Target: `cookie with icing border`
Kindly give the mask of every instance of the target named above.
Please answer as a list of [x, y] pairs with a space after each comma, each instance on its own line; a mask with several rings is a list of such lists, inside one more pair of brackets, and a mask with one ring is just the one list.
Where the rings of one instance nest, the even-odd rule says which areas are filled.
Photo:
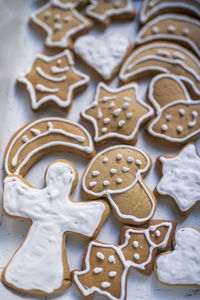
[[147, 44], [143, 46], [138, 47], [127, 59], [121, 69], [119, 76], [121, 83], [126, 83], [146, 76], [150, 76], [155, 75], [159, 73], [171, 73], [179, 77], [185, 84], [190, 91], [191, 94], [194, 99], [199, 99], [200, 95], [200, 60], [191, 52], [180, 46], [176, 44], [164, 42], [153, 42]]
[[159, 16], [150, 21], [145, 25], [144, 25], [138, 33], [135, 41], [136, 45], [141, 45], [149, 42], [161, 40], [159, 41], [170, 41], [175, 42], [184, 46], [195, 53], [200, 58], [200, 40], [199, 36], [200, 28], [200, 21], [194, 18], [182, 15], [172, 14], [165, 14], [160, 16]]
[[[193, 140], [200, 134], [200, 126], [198, 121], [200, 114], [200, 100], [192, 100], [186, 90], [186, 89], [182, 83], [177, 77], [173, 75], [169, 75], [165, 74], [156, 76], [151, 82], [149, 88], [149, 98], [155, 108], [156, 112], [156, 117], [149, 122], [146, 127], [147, 131], [154, 139], [158, 141], [162, 140], [162, 143], [169, 145], [181, 145]], [[164, 93], [167, 89], [171, 90], [172, 86], [171, 82], [174, 82], [173, 86], [174, 86], [172, 95], [175, 100], [173, 102], [170, 93]], [[178, 98], [182, 92], [184, 94], [183, 99], [178, 99]], [[176, 87], [178, 87], [177, 90], [178, 93], [176, 97]], [[164, 97], [164, 101], [161, 101], [162, 97]], [[158, 103], [156, 98], [158, 94]], [[180, 89], [182, 91], [180, 94]], [[165, 85], [165, 88], [162, 87]]]
[[37, 10], [31, 17], [30, 21], [40, 29], [44, 31], [47, 35], [45, 42], [45, 46], [48, 48], [54, 48], [59, 50], [61, 49], [68, 48], [73, 49], [73, 40], [83, 34], [87, 33], [91, 28], [93, 24], [89, 19], [81, 15], [77, 10], [73, 8], [67, 7], [63, 4], [56, 5], [51, 1]]
[[200, 271], [200, 251], [199, 253], [200, 245], [200, 230], [196, 228], [188, 227], [183, 227], [176, 232], [174, 240], [174, 249], [159, 255], [156, 261], [155, 268], [155, 276], [157, 280], [161, 283], [165, 285], [176, 286], [200, 286], [200, 279], [199, 275]]
[[94, 141], [97, 143], [102, 143], [112, 139], [117, 139], [128, 144], [134, 145], [137, 141], [137, 139], [140, 127], [148, 120], [152, 117], [153, 113], [153, 109], [143, 101], [139, 99], [141, 99], [139, 95], [139, 89], [137, 84], [131, 84], [127, 85], [117, 88], [112, 88], [106, 85], [102, 82], [100, 82], [97, 87], [95, 98], [94, 102], [89, 106], [81, 112], [81, 116], [86, 120], [90, 122], [94, 126], [95, 134]]
[[86, 15], [90, 17], [101, 24], [102, 25], [107, 26], [111, 23], [111, 19], [121, 20], [125, 20], [132, 19], [135, 17], [136, 12], [131, 0], [89, 0], [89, 4], [86, 9]]
[[74, 67], [74, 61], [70, 51], [66, 50], [62, 52], [53, 56], [47, 56], [42, 53], [37, 53], [34, 58], [26, 73], [18, 76], [17, 81], [18, 84], [26, 88], [30, 96], [31, 104], [31, 108], [34, 110], [42, 109], [50, 105], [56, 106], [64, 110], [70, 109], [75, 92], [87, 86], [90, 80], [89, 76], [81, 72]]
[[67, 8], [69, 7], [70, 8], [81, 8], [87, 5], [88, 4], [88, 0], [51, 0], [53, 4], [59, 6]]
[[108, 148], [96, 154], [93, 159], [89, 162], [82, 179], [82, 184], [83, 192], [88, 199], [96, 199], [100, 197], [106, 197], [110, 203], [115, 217], [122, 223], [134, 225], [143, 224], [152, 218], [156, 208], [156, 199], [153, 193], [145, 183], [143, 177], [148, 173], [151, 168], [151, 160], [148, 154], [136, 147], [125, 145], [116, 145]]
[[169, 248], [173, 237], [176, 225], [176, 222], [172, 221], [158, 220], [153, 220], [148, 223], [148, 228], [143, 228], [123, 227], [121, 233], [121, 240], [120, 245], [111, 245], [96, 241], [91, 241], [85, 252], [83, 260], [83, 270], [79, 271], [77, 270], [73, 271], [73, 280], [77, 288], [85, 299], [92, 299], [94, 294], [97, 293], [111, 300], [126, 300], [128, 272], [133, 267], [144, 275], [150, 275], [152, 271], [154, 258], [156, 253], [159, 249], [163, 251]]
[[177, 155], [162, 155], [157, 158], [157, 162], [162, 172], [162, 176], [156, 188], [157, 193], [160, 195], [166, 195], [171, 197], [176, 203], [181, 214], [185, 216], [189, 214], [195, 206], [199, 203], [200, 199], [200, 195], [198, 185], [198, 181], [200, 162], [200, 157], [197, 148], [194, 144], [189, 144], [184, 147], [181, 150]]
[[76, 40], [74, 46], [74, 50], [76, 54], [82, 61], [99, 75], [101, 79], [107, 82], [111, 81], [116, 75], [119, 71], [122, 64], [132, 50], [132, 44], [128, 37], [120, 33], [115, 33], [111, 35], [106, 35], [103, 37], [97, 37], [90, 35], [86, 35], [81, 37]]
[[76, 153], [84, 156], [89, 159], [95, 154], [95, 150], [93, 144], [91, 136], [85, 128], [76, 122], [70, 121], [64, 118], [53, 117], [44, 118], [35, 120], [25, 125], [14, 134], [9, 141], [6, 151], [4, 162], [4, 166], [6, 174], [16, 174], [24, 176], [33, 164], [39, 160], [44, 154], [56, 151], [66, 151]]
[[199, 0], [184, 0], [180, 1], [174, 0], [158, 0], [154, 1], [150, 0], [143, 0], [143, 1], [140, 13], [140, 23], [145, 23], [158, 15], [165, 13], [182, 13], [186, 14], [191, 15], [199, 19], [200, 17], [200, 4]]
[[71, 193], [76, 186], [78, 179], [78, 174], [74, 165], [67, 161], [61, 159], [50, 164], [46, 170], [45, 177], [46, 187], [43, 189], [37, 189], [19, 175], [10, 175], [6, 177], [4, 181], [3, 202], [3, 209], [6, 215], [12, 218], [18, 218], [28, 220], [30, 227], [28, 234], [20, 246], [2, 272], [2, 280], [4, 284], [16, 290], [32, 294], [53, 294], [65, 291], [71, 284], [70, 270], [68, 265], [65, 246], [65, 236], [70, 233], [87, 240], [95, 237], [98, 233], [109, 213], [109, 208], [107, 204], [102, 201], [94, 202], [73, 201], [71, 197]]

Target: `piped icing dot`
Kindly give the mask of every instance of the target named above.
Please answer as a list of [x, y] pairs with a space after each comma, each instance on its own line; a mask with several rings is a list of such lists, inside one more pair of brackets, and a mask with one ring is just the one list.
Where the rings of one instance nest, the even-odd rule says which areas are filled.
[[185, 110], [183, 109], [179, 109], [179, 114], [181, 117], [185, 115]]
[[93, 273], [96, 274], [98, 274], [102, 272], [103, 270], [103, 268], [97, 267], [93, 269]]
[[104, 182], [103, 180], [103, 185], [106, 186], [107, 186], [111, 183], [107, 180], [105, 180]]
[[71, 21], [71, 17], [69, 16], [67, 16], [64, 18], [64, 22], [67, 22]]
[[181, 133], [183, 131], [183, 127], [181, 126], [177, 126], [176, 130], [177, 130], [178, 133]]
[[95, 170], [92, 172], [92, 176], [96, 177], [97, 176], [101, 173], [97, 170]]
[[122, 99], [125, 101], [131, 102], [131, 98], [126, 96]]
[[137, 159], [136, 160], [135, 162], [137, 166], [141, 166], [142, 163], [141, 160]]
[[108, 275], [109, 275], [110, 278], [112, 278], [116, 276], [117, 274], [117, 272], [115, 271], [110, 271]]
[[103, 163], [107, 163], [109, 160], [106, 156], [105, 158], [104, 156]]
[[176, 29], [175, 26], [171, 25], [169, 25], [167, 29], [168, 33], [174, 33]]
[[22, 141], [25, 143], [27, 143], [29, 140], [27, 136], [25, 134], [22, 138]]
[[133, 114], [130, 112], [126, 114], [126, 117], [128, 120], [131, 119]]
[[116, 172], [116, 169], [112, 168], [110, 171], [110, 172], [112, 175], [116, 174], [117, 170]]
[[127, 162], [130, 163], [132, 163], [134, 160], [134, 158], [130, 156], [127, 158]]
[[114, 263], [115, 265], [116, 262], [115, 257], [112, 255], [111, 254], [108, 258], [108, 262], [110, 263]]
[[58, 21], [60, 18], [60, 14], [55, 14], [54, 17], [54, 21]]
[[110, 118], [105, 118], [104, 120], [104, 124], [108, 124], [110, 122]]
[[171, 56], [170, 55], [170, 52], [166, 50], [164, 50], [158, 49], [156, 53], [158, 56], [167, 57]]
[[118, 127], [120, 128], [124, 126], [123, 125], [125, 124], [125, 121], [124, 120], [120, 120], [118, 123]]
[[116, 181], [119, 185], [122, 181], [122, 180], [119, 176]]
[[100, 108], [98, 108], [98, 111], [97, 118], [100, 119], [104, 116], [103, 115]]
[[57, 61], [57, 65], [60, 66], [62, 62], [62, 59], [58, 59]]
[[168, 128], [169, 127], [165, 124], [164, 123], [161, 127], [161, 129], [164, 133]]
[[116, 157], [117, 160], [121, 160], [122, 158], [122, 154], [118, 153]]
[[156, 237], [160, 237], [161, 234], [159, 230], [156, 230], [155, 233]]
[[139, 242], [137, 241], [133, 241], [133, 246], [134, 248], [138, 248], [139, 244]]
[[141, 259], [140, 258], [140, 255], [138, 253], [134, 253], [133, 257], [137, 260]]
[[121, 1], [119, 0], [115, 0], [113, 4], [114, 8], [120, 8], [121, 6]]
[[114, 110], [113, 116], [116, 117], [120, 115], [121, 111], [121, 110], [122, 109], [118, 108]]
[[111, 109], [115, 107], [115, 103], [113, 102], [111, 102], [108, 107], [110, 108], [108, 109]]
[[107, 128], [105, 127], [104, 126], [101, 130], [102, 133], [106, 133], [107, 132]]
[[96, 181], [92, 181], [90, 182], [89, 183], [89, 187], [92, 187], [96, 185], [97, 184]]
[[173, 51], [173, 58], [176, 59], [185, 60], [185, 56], [179, 52], [175, 51], [174, 53]]
[[102, 282], [101, 285], [102, 288], [106, 288], [110, 287], [111, 284], [110, 283], [105, 281], [106, 282]]
[[183, 36], [188, 36], [188, 35], [190, 32], [191, 31], [187, 28], [183, 28], [182, 33]]
[[126, 110], [129, 106], [129, 103], [124, 103], [122, 107], [124, 109], [122, 110]]
[[165, 119], [169, 122], [170, 121], [172, 116], [170, 115], [166, 115]]
[[102, 260], [104, 260], [105, 257], [103, 253], [98, 251], [96, 254], [96, 257]]
[[129, 171], [130, 169], [131, 168], [123, 167], [122, 168], [122, 172], [125, 173]]
[[52, 14], [48, 11], [46, 12], [45, 12], [44, 16], [45, 18], [49, 18], [51, 15]]
[[152, 33], [155, 34], [157, 34], [159, 32], [159, 28], [156, 26], [155, 25], [152, 29]]
[[62, 29], [62, 25], [58, 23], [55, 23], [54, 25], [54, 29], [57, 30], [61, 30]]

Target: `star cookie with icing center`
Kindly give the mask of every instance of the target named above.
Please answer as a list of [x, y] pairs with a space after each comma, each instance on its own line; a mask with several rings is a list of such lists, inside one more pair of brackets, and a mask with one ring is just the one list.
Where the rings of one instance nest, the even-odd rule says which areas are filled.
[[140, 126], [148, 120], [153, 114], [153, 109], [148, 105], [140, 100], [138, 93], [138, 86], [135, 84], [131, 84], [118, 88], [113, 89], [102, 82], [98, 84], [94, 102], [89, 106], [81, 113], [83, 118], [92, 123], [94, 127], [95, 131], [95, 135], [94, 140], [97, 143], [105, 142], [107, 140], [114, 139], [116, 138], [128, 144], [134, 145], [136, 143], [139, 130]]
[[45, 46], [52, 48], [52, 47], [61, 49], [66, 48], [73, 48], [72, 38], [73, 39], [77, 37], [88, 32], [92, 26], [92, 22], [88, 19], [82, 16], [78, 11], [73, 8], [67, 7], [63, 4], [56, 5], [51, 2], [45, 5], [38, 10], [32, 15], [31, 20], [33, 23], [37, 25], [47, 33], [47, 36], [45, 42]]
[[31, 65], [26, 73], [22, 75], [17, 78], [17, 82], [28, 90], [31, 100], [31, 106], [33, 110], [45, 107], [48, 105], [55, 105], [63, 109], [68, 109], [70, 108], [74, 92], [74, 91], [83, 87], [89, 82], [89, 77], [76, 69], [69, 50], [65, 50], [65, 51], [54, 56], [50, 57], [40, 53], [36, 54], [36, 55]]

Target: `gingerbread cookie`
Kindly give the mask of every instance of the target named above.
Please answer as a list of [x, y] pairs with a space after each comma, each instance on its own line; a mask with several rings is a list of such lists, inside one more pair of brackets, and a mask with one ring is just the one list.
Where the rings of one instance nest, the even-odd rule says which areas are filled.
[[88, 4], [88, 0], [51, 0], [53, 4], [59, 6], [67, 8], [81, 8], [86, 5]]
[[[187, 143], [187, 142], [195, 139], [199, 135], [200, 131], [200, 126], [198, 121], [200, 114], [200, 101], [195, 101], [188, 98], [188, 92], [183, 96], [183, 100], [178, 100], [172, 101], [170, 92], [166, 95], [165, 92], [166, 89], [172, 90], [171, 81], [174, 81], [173, 96], [176, 100], [180, 94], [181, 89], [183, 95], [186, 89], [182, 89], [183, 84], [182, 84], [180, 80], [173, 75], [158, 75], [151, 81], [149, 89], [149, 98], [155, 107], [157, 116], [153, 119], [147, 125], [147, 132], [156, 139], [161, 140], [167, 144], [171, 144], [178, 145]], [[175, 97], [176, 91], [176, 85], [177, 87], [178, 95]], [[162, 95], [165, 97], [163, 101], [159, 100], [162, 99]], [[158, 95], [158, 103], [156, 98], [153, 98]], [[165, 89], [162, 89], [163, 85], [165, 85]], [[167, 97], [166, 96], [169, 96], [169, 102]], [[168, 80], [170, 77], [170, 81]]]
[[199, 99], [200, 95], [200, 62], [196, 56], [191, 52], [182, 47], [172, 43], [156, 43], [154, 42], [140, 47], [131, 54], [122, 67], [120, 74], [120, 79], [123, 83], [138, 79], [145, 76], [149, 75], [153, 75], [159, 73], [172, 73], [180, 77], [184, 82], [192, 94], [195, 99]]
[[157, 192], [161, 195], [168, 195], [174, 199], [180, 211], [184, 215], [189, 214], [195, 205], [200, 201], [200, 197], [199, 186], [197, 178], [199, 177], [200, 159], [196, 146], [193, 144], [188, 144], [176, 155], [163, 155], [158, 157], [158, 163], [162, 170], [162, 177], [156, 188]]
[[36, 54], [31, 65], [25, 74], [18, 76], [17, 81], [19, 85], [21, 85], [27, 89], [29, 93], [31, 101], [31, 106], [33, 110], [37, 110], [45, 107], [49, 105], [54, 105], [59, 107], [62, 109], [69, 109], [72, 103], [74, 92], [84, 87], [89, 83], [90, 79], [87, 75], [77, 70], [74, 66], [74, 62], [70, 53], [67, 49], [65, 51], [54, 56], [50, 56], [50, 57], [40, 53]]
[[140, 21], [142, 24], [145, 23], [154, 17], [161, 14], [166, 13], [182, 13], [192, 15], [198, 18], [200, 17], [200, 4], [199, 0], [169, 0], [158, 0], [154, 1], [150, 0], [143, 0], [143, 1], [140, 13]]
[[4, 165], [7, 174], [12, 174], [25, 175], [31, 166], [45, 154], [54, 151], [65, 151], [74, 152], [90, 158], [95, 154], [95, 151], [91, 137], [87, 130], [79, 124], [62, 118], [54, 117], [45, 118], [36, 120], [29, 123], [16, 132], [10, 140], [6, 150]]
[[155, 267], [155, 275], [159, 282], [168, 285], [195, 285], [200, 286], [200, 249], [200, 233], [199, 229], [186, 227], [180, 229], [176, 232], [175, 239], [175, 245], [173, 251], [169, 251], [158, 256]]
[[54, 161], [47, 169], [45, 177], [46, 187], [41, 190], [36, 189], [28, 182], [18, 175], [11, 175], [5, 178], [4, 182], [3, 203], [4, 212], [9, 216], [13, 218], [20, 218], [29, 220], [30, 228], [28, 233], [25, 239], [5, 268], [2, 274], [2, 281], [11, 288], [28, 293], [41, 294], [51, 294], [63, 291], [71, 285], [70, 272], [67, 260], [65, 246], [65, 237], [68, 232], [84, 239], [91, 239], [97, 235], [109, 212], [108, 205], [102, 201], [94, 202], [76, 202], [71, 199], [71, 193], [77, 184], [78, 176], [75, 166], [69, 162], [64, 160], [59, 161]]
[[82, 16], [78, 11], [73, 8], [65, 7], [65, 4], [61, 4], [57, 5], [50, 1], [50, 2], [46, 4], [36, 11], [31, 17], [31, 21], [35, 24], [41, 29], [47, 33], [47, 36], [45, 42], [45, 46], [49, 48], [56, 48], [60, 49], [67, 48], [73, 48], [72, 40], [83, 34], [87, 33], [91, 28], [93, 24], [90, 20]]
[[142, 27], [137, 36], [135, 41], [136, 45], [140, 45], [149, 42], [160, 40], [172, 41], [187, 47], [188, 48], [193, 51], [196, 55], [200, 57], [200, 34], [199, 36], [200, 28], [200, 21], [197, 20], [191, 17], [181, 15], [173, 14], [166, 14], [157, 17], [152, 20]]
[[101, 23], [102, 25], [107, 26], [111, 23], [111, 19], [123, 20], [132, 19], [135, 15], [135, 9], [131, 1], [132, 0], [90, 0], [90, 4], [86, 9], [86, 13], [88, 16]]
[[73, 271], [73, 280], [81, 294], [86, 298], [92, 299], [94, 292], [113, 300], [126, 300], [126, 291], [128, 272], [131, 267], [134, 267], [137, 271], [141, 272], [145, 275], [150, 275], [153, 268], [153, 260], [158, 249], [164, 251], [170, 246], [174, 233], [176, 225], [176, 222], [160, 220], [153, 220], [149, 222], [149, 227], [145, 229], [143, 228], [138, 228], [124, 227], [121, 233], [121, 237], [123, 244], [119, 245], [111, 245], [102, 243], [98, 241], [92, 241], [89, 245], [86, 252], [83, 264], [83, 271]]
[[82, 181], [83, 193], [90, 199], [95, 199], [101, 197], [105, 197], [109, 200], [116, 218], [120, 220], [122, 223], [131, 224], [143, 224], [153, 217], [156, 207], [156, 200], [151, 190], [143, 181], [143, 177], [151, 169], [151, 159], [145, 152], [135, 147], [124, 145], [116, 145], [108, 148], [99, 153], [91, 160], [86, 168]]
[[125, 36], [116, 32], [115, 34], [105, 36], [102, 38], [98, 38], [94, 36], [88, 35], [83, 36], [77, 39], [74, 45], [74, 50], [77, 55], [90, 67], [100, 75], [103, 80], [108, 81], [112, 80], [118, 72], [122, 64], [125, 59], [129, 54], [132, 49], [132, 45], [129, 39]]
[[93, 124], [95, 130], [95, 134], [94, 141], [98, 143], [104, 142], [108, 140], [116, 138], [126, 143], [134, 145], [137, 141], [137, 138], [140, 126], [146, 122], [153, 114], [153, 109], [148, 105], [142, 101], [140, 99], [138, 88], [138, 84], [131, 84], [117, 88], [112, 88], [106, 85], [102, 82], [100, 82], [97, 87], [97, 89], [94, 102], [84, 110], [81, 114], [83, 118], [89, 121]]

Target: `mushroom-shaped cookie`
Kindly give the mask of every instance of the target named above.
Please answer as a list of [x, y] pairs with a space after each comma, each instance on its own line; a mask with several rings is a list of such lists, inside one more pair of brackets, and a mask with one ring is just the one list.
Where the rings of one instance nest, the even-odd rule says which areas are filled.
[[135, 147], [124, 145], [116, 145], [118, 146], [113, 146], [97, 154], [89, 163], [84, 174], [82, 183], [84, 192], [89, 199], [95, 199], [103, 196], [107, 198], [112, 206], [113, 212], [117, 218], [123, 223], [130, 224], [143, 224], [149, 220], [153, 215], [156, 208], [156, 200], [151, 190], [146, 185], [143, 180], [143, 176], [151, 169], [151, 159], [145, 152]]

